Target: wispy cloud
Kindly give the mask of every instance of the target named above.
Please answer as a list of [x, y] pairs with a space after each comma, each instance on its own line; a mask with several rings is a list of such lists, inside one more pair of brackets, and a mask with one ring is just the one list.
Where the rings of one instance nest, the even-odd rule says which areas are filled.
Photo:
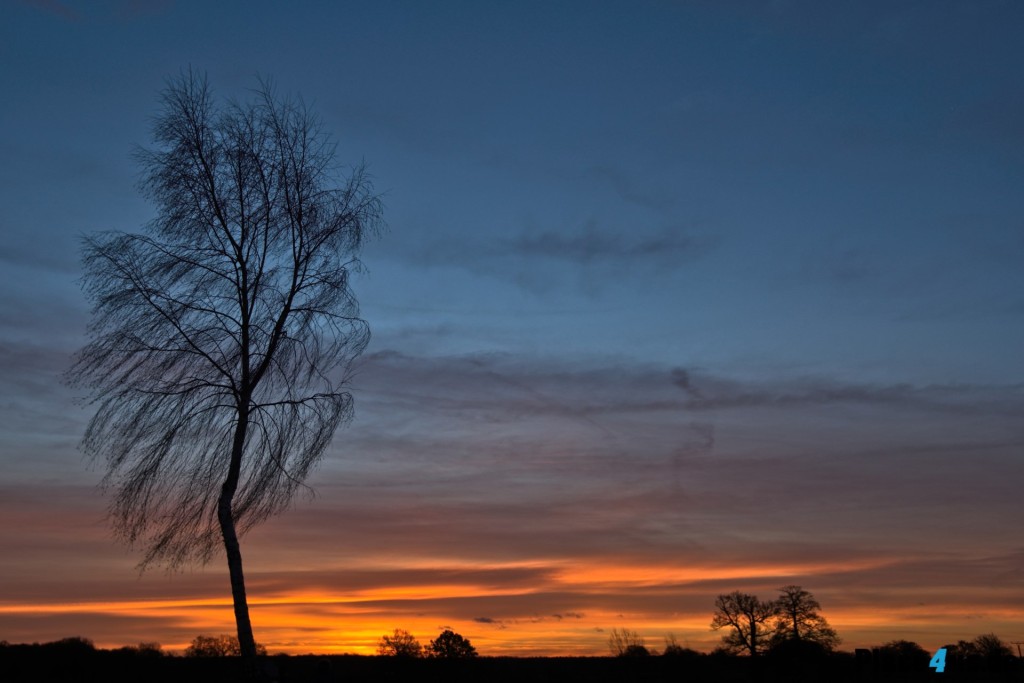
[[819, 406], [834, 404], [868, 404], [897, 406], [907, 409], [954, 413], [1024, 415], [1024, 385], [1012, 384], [1001, 386], [942, 385], [878, 384], [841, 382], [819, 378], [804, 378], [774, 382], [744, 382], [713, 376], [704, 376], [697, 379], [685, 369], [675, 369], [672, 380], [688, 397], [683, 406], [687, 411], [724, 410], [735, 408]]
[[537, 257], [563, 261], [583, 266], [595, 265], [599, 263], [616, 263], [628, 266], [637, 260], [660, 270], [678, 265], [704, 254], [715, 242], [710, 238], [698, 238], [681, 231], [663, 230], [654, 232], [642, 230], [601, 230], [596, 220], [591, 220], [576, 231], [558, 231], [550, 230], [523, 233], [500, 244], [505, 247], [528, 258]]
[[647, 278], [653, 273], [668, 273], [705, 256], [717, 246], [719, 240], [715, 236], [698, 234], [687, 228], [676, 226], [660, 228], [643, 225], [608, 225], [591, 218], [579, 226], [561, 229], [549, 228], [529, 228], [503, 238], [496, 230], [491, 238], [468, 236], [449, 237], [437, 236], [423, 243], [412, 244], [397, 251], [401, 259], [420, 267], [449, 267], [468, 271], [475, 275], [500, 278], [517, 284], [537, 293], [551, 286], [569, 286], [589, 292], [604, 292], [615, 282]]

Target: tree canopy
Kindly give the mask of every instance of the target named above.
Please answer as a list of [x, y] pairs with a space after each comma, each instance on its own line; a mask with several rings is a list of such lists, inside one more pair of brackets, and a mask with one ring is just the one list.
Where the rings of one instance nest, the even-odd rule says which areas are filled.
[[820, 605], [810, 592], [796, 585], [788, 585], [779, 589], [781, 595], [776, 600], [763, 601], [752, 595], [736, 591], [718, 596], [715, 603], [716, 610], [711, 625], [712, 630], [727, 629], [722, 641], [725, 649], [732, 652], [746, 652], [753, 656], [770, 648], [774, 649], [796, 643], [815, 646], [825, 651], [831, 650], [840, 640], [836, 632], [818, 612]]
[[646, 646], [644, 638], [637, 632], [626, 629], [621, 629], [613, 628], [609, 635], [608, 642], [608, 646], [611, 653], [615, 656], [643, 656], [651, 654]]
[[464, 658], [477, 656], [477, 652], [475, 648], [468, 639], [450, 629], [446, 629], [439, 634], [438, 637], [430, 642], [429, 650], [432, 656], [440, 658]]
[[[208, 636], [200, 635], [196, 637], [185, 651], [185, 655], [189, 657], [214, 657], [241, 656], [241, 649], [239, 640], [236, 636], [222, 634], [218, 636]], [[256, 644], [257, 654], [266, 654], [266, 648], [262, 645]]]
[[836, 632], [818, 612], [822, 608], [811, 593], [795, 585], [788, 585], [779, 589], [780, 595], [776, 600], [777, 616], [772, 641], [773, 646], [788, 640], [812, 642], [830, 650], [841, 641]]
[[423, 655], [423, 650], [422, 646], [416, 638], [408, 631], [401, 629], [395, 629], [391, 635], [386, 635], [382, 636], [378, 644], [378, 653], [382, 655], [402, 657], [419, 657]]
[[744, 651], [753, 656], [760, 654], [766, 647], [770, 630], [767, 622], [778, 613], [775, 601], [761, 601], [756, 596], [735, 591], [729, 594], [718, 595], [714, 604], [716, 609], [711, 625], [712, 630], [728, 629], [722, 640], [725, 647], [731, 651]]

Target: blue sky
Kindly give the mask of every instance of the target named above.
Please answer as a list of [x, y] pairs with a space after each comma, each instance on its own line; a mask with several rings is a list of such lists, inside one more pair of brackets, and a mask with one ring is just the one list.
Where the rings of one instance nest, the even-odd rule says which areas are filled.
[[[101, 471], [83, 462], [75, 447], [89, 414], [57, 380], [85, 336], [88, 308], [78, 288], [78, 235], [100, 229], [140, 230], [153, 213], [134, 187], [133, 145], [146, 145], [161, 88], [188, 66], [207, 72], [216, 93], [244, 99], [260, 74], [311, 103], [338, 144], [339, 164], [367, 163], [386, 205], [387, 233], [366, 249], [357, 291], [374, 336], [354, 383], [357, 414], [311, 482], [320, 494], [251, 536], [250, 573], [276, 587], [359, 568], [401, 582], [431, 567], [475, 567], [497, 572], [490, 604], [438, 598], [436, 621], [456, 624], [497, 651], [519, 641], [523, 651], [603, 651], [602, 628], [649, 628], [652, 639], [672, 627], [703, 648], [718, 639], [706, 627], [716, 593], [800, 583], [815, 593], [850, 644], [908, 636], [930, 645], [991, 630], [1020, 640], [1022, 552], [1019, 529], [1024, 403], [1024, 192], [1024, 49], [1018, 36], [1024, 9], [1012, 2], [273, 3], [272, 2], [7, 2], [0, 11], [0, 351], [0, 457], [5, 515], [4, 543], [21, 550], [0, 566], [0, 599], [115, 600], [137, 557], [112, 543], [102, 522]], [[47, 639], [79, 632], [113, 642], [130, 636], [93, 611], [51, 624], [27, 606], [0, 614], [0, 639]], [[650, 580], [559, 578], [563, 591], [527, 590], [501, 571], [529, 565], [539, 586], [565, 566], [608, 566], [649, 569]], [[146, 574], [131, 590], [147, 595], [220, 593], [216, 562], [190, 584]], [[582, 614], [579, 628], [545, 640], [525, 626], [530, 614]], [[198, 624], [142, 615], [140, 623], [170, 642], [188, 642]], [[424, 613], [413, 605], [380, 604], [381, 633]], [[706, 578], [666, 581], [674, 566], [705, 566]], [[288, 572], [273, 548], [305, 540]], [[98, 569], [72, 578], [64, 567], [88, 556]], [[296, 530], [345, 528], [335, 543]], [[341, 595], [347, 584], [316, 579]]]

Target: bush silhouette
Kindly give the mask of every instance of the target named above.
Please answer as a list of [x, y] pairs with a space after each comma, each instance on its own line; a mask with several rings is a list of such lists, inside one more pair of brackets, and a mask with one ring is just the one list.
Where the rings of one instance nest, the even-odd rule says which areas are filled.
[[440, 658], [464, 658], [477, 656], [477, 651], [471, 644], [469, 640], [449, 629], [442, 632], [438, 637], [431, 642], [429, 648], [432, 656]]
[[401, 657], [421, 657], [423, 649], [421, 645], [412, 634], [405, 630], [401, 629], [395, 629], [392, 635], [383, 635], [378, 644], [378, 652], [380, 655]]
[[141, 642], [135, 645], [127, 645], [116, 651], [136, 656], [153, 657], [160, 657], [165, 654], [160, 643], [154, 642]]
[[645, 641], [638, 632], [627, 629], [618, 630], [613, 628], [609, 636], [608, 644], [610, 652], [615, 656], [643, 656], [651, 654], [646, 647]]
[[883, 669], [904, 672], [925, 670], [932, 656], [915, 642], [900, 639], [891, 641], [875, 649], [874, 656]]
[[[187, 657], [214, 657], [241, 656], [241, 649], [238, 638], [232, 635], [222, 634], [216, 637], [200, 635], [195, 638], [185, 652]], [[256, 651], [258, 655], [266, 655], [267, 651], [264, 645], [256, 644]]]

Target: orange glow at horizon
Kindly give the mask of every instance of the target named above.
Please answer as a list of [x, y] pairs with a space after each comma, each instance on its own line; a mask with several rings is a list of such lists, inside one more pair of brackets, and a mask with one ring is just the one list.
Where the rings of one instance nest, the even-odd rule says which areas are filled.
[[[799, 583], [813, 590], [814, 573], [877, 568], [888, 564], [881, 560], [842, 564], [768, 565], [744, 568], [649, 566], [621, 563], [583, 567], [557, 562], [529, 566], [548, 569], [541, 586], [501, 588], [483, 582], [424, 581], [408, 585], [387, 585], [345, 592], [303, 589], [262, 594], [252, 588], [249, 603], [258, 640], [271, 652], [375, 654], [380, 637], [398, 628], [410, 631], [425, 645], [444, 628], [452, 628], [470, 639], [483, 655], [606, 655], [608, 631], [615, 627], [638, 631], [652, 648], [661, 648], [663, 638], [671, 633], [686, 647], [707, 651], [719, 644], [721, 633], [710, 631], [713, 595], [708, 597], [706, 609], [655, 614], [628, 608], [628, 597], [613, 609], [601, 603], [610, 594], [628, 595], [630, 589], [664, 586], [684, 597], [686, 585], [708, 580], [737, 579], [736, 590], [760, 579]], [[96, 615], [140, 618], [152, 624], [152, 631], [135, 640], [158, 640], [161, 632], [165, 649], [182, 651], [196, 635], [235, 632], [230, 598], [205, 596], [193, 598], [108, 601], [0, 603], [0, 615]], [[952, 624], [970, 623], [978, 611], [955, 604], [938, 604], [933, 600], [929, 603], [856, 607], [823, 605], [822, 613], [844, 638], [843, 649], [877, 644], [897, 637], [946, 639]], [[437, 606], [447, 600], [455, 604], [479, 598], [510, 599], [512, 605], [522, 604], [517, 615], [452, 616], [458, 611]], [[573, 593], [579, 605], [563, 615], [537, 608], [547, 592]], [[985, 608], [988, 620], [1006, 624], [1019, 623], [1020, 613], [1008, 608]], [[510, 565], [470, 563], [456, 567], [421, 564], [421, 568], [469, 571], [509, 569]], [[96, 643], [102, 647], [119, 647], [133, 641], [118, 642], [97, 636]]]

